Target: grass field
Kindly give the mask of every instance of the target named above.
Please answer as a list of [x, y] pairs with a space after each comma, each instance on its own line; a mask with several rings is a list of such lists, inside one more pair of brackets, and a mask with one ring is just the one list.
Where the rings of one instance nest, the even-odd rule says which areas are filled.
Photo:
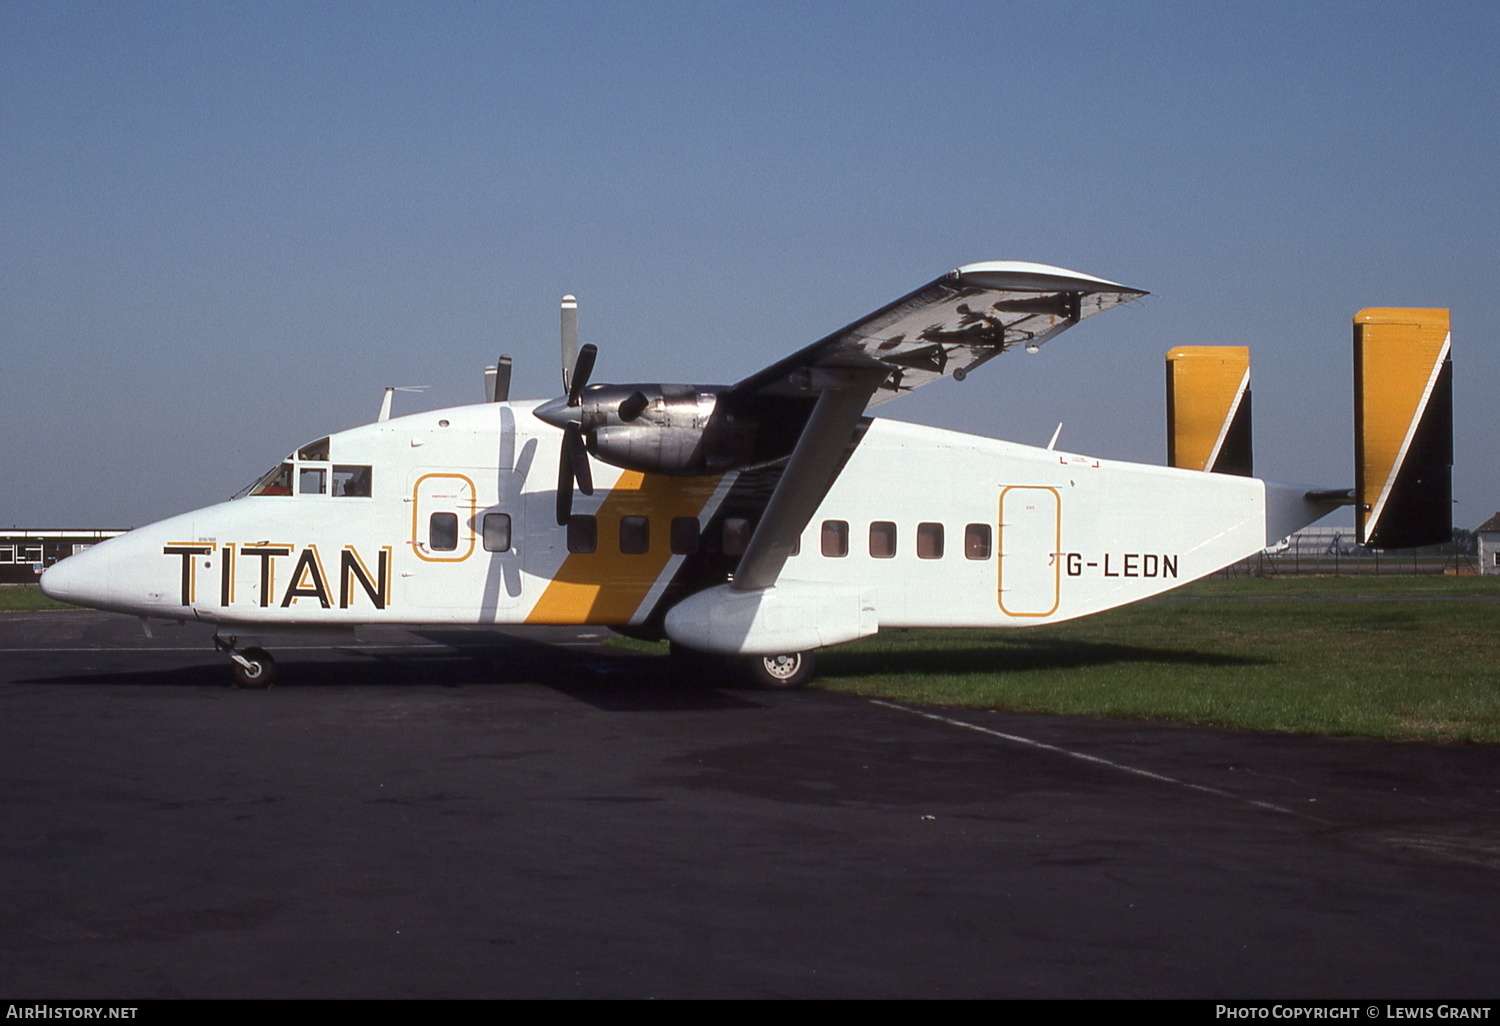
[[1488, 596], [1500, 598], [1500, 576], [1445, 576], [1440, 573], [1402, 576], [1337, 576], [1291, 575], [1225, 579], [1218, 576], [1204, 579], [1167, 594], [1166, 599], [1216, 597], [1241, 598], [1260, 596], [1319, 598], [1365, 597], [1443, 597]]
[[820, 654], [818, 686], [831, 690], [909, 701], [997, 709], [1166, 720], [1253, 729], [1414, 739], [1500, 742], [1500, 579], [1425, 577], [1206, 580], [1150, 604], [1129, 607], [1058, 626], [1011, 631], [895, 631]]
[[[900, 630], [820, 652], [816, 688], [915, 703], [1204, 724], [1247, 729], [1426, 740], [1500, 742], [1500, 578], [1420, 576], [1207, 579], [1155, 600], [1057, 626], [1014, 630]], [[634, 648], [665, 651], [665, 647], [621, 640]]]
[[76, 610], [78, 607], [55, 601], [43, 595], [38, 585], [7, 585], [0, 588], [0, 612], [51, 610]]

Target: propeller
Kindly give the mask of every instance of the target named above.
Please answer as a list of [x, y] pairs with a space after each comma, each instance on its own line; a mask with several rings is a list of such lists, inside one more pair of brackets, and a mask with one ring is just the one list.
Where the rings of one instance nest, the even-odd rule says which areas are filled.
[[511, 381], [512, 359], [507, 355], [502, 355], [495, 367], [485, 367], [485, 380], [486, 402], [508, 402]]
[[563, 385], [566, 395], [543, 404], [535, 412], [540, 419], [564, 430], [559, 461], [556, 506], [557, 524], [565, 525], [571, 514], [575, 486], [586, 495], [593, 495], [592, 475], [582, 425], [582, 392], [587, 385], [597, 359], [597, 347], [589, 343], [579, 348], [577, 340], [577, 300], [568, 294], [561, 303], [561, 345]]
[[574, 485], [576, 479], [578, 489], [586, 495], [593, 495], [593, 485], [587, 452], [581, 429], [577, 423], [571, 422], [564, 427], [564, 436], [559, 465], [557, 492], [557, 523], [561, 526], [567, 523], [571, 515]]
[[561, 347], [563, 392], [571, 393], [571, 379], [578, 357], [577, 300], [573, 295], [565, 295], [561, 302]]
[[581, 393], [586, 386], [592, 373], [597, 356], [597, 347], [591, 344], [585, 344], [578, 353], [576, 363], [570, 376], [572, 386], [568, 388], [567, 405], [571, 408], [581, 407]]

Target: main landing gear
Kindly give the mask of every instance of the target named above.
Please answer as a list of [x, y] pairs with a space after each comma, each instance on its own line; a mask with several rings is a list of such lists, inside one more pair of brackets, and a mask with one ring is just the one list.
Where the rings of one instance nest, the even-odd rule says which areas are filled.
[[239, 648], [237, 638], [233, 636], [226, 639], [214, 634], [213, 641], [215, 647], [228, 653], [231, 660], [231, 668], [238, 686], [244, 688], [269, 688], [273, 686], [277, 671], [275, 660], [266, 650], [258, 647]]
[[776, 690], [798, 689], [809, 683], [814, 675], [814, 656], [812, 651], [763, 656], [727, 657], [699, 652], [673, 642], [670, 647], [670, 654], [680, 674], [689, 679], [722, 687], [724, 677], [740, 679], [760, 688]]
[[811, 681], [815, 671], [814, 656], [811, 651], [750, 657], [746, 668], [752, 681], [757, 687], [780, 690], [801, 688]]

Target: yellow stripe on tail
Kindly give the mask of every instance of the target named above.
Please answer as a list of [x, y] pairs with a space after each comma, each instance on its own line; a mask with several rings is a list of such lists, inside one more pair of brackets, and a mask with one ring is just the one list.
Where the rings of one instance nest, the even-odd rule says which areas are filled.
[[1451, 541], [1452, 387], [1450, 317], [1447, 309], [1372, 308], [1358, 312], [1353, 323], [1355, 393], [1357, 522], [1359, 542], [1373, 548], [1403, 548]]
[[1253, 472], [1250, 425], [1249, 349], [1242, 346], [1186, 346], [1173, 348], [1166, 354], [1168, 429], [1168, 464], [1179, 468], [1251, 476]]

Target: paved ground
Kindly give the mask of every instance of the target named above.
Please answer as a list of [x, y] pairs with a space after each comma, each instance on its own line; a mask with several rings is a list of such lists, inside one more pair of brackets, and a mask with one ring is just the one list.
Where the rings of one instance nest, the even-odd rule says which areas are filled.
[[1038, 716], [908, 710], [814, 691], [779, 695], [660, 680], [660, 662], [575, 637], [569, 647], [544, 647], [532, 636], [465, 631], [370, 631], [366, 650], [300, 637], [277, 646], [283, 683], [272, 691], [230, 690], [225, 662], [198, 628], [161, 628], [148, 640], [131, 619], [93, 613], [0, 614], [0, 997], [351, 996], [878, 996], [1497, 997], [1500, 989], [1500, 749], [1282, 737]]

